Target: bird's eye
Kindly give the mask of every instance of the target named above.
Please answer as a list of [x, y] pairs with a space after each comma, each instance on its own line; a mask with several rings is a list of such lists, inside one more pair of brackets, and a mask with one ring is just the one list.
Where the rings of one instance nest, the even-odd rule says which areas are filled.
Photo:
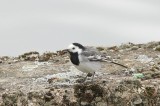
[[75, 48], [76, 47], [71, 48], [74, 50]]

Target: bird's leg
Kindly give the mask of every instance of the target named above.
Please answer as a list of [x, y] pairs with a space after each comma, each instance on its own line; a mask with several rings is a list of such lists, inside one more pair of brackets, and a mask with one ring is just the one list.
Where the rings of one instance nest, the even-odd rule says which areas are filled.
[[88, 73], [85, 78], [84, 77], [83, 82], [85, 82], [88, 76]]
[[92, 76], [92, 83], [93, 83], [95, 72], [94, 72]]
[[88, 76], [89, 77], [93, 76], [93, 74], [92, 73], [88, 73], [84, 79], [83, 78], [83, 82], [85, 82]]
[[95, 72], [93, 73], [88, 73], [81, 83], [85, 82], [87, 78], [87, 77], [91, 77], [92, 75], [92, 83], [94, 78]]

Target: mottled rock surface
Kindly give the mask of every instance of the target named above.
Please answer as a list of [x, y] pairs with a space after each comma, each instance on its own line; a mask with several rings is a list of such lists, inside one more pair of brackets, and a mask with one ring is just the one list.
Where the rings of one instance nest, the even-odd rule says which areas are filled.
[[123, 44], [119, 46], [107, 47], [96, 47], [99, 51], [107, 55], [108, 58], [127, 66], [127, 69], [117, 65], [109, 63], [101, 63], [103, 68], [97, 71], [93, 83], [90, 76], [85, 83], [79, 83], [81, 79], [83, 79], [86, 74], [79, 71], [69, 62], [69, 58], [67, 53], [62, 50], [55, 53], [53, 52], [47, 52], [43, 54], [36, 52], [29, 52], [19, 56], [20, 57], [0, 57], [0, 106], [160, 106], [160, 46], [160, 42], [150, 42], [146, 44], [136, 44], [130, 43]]

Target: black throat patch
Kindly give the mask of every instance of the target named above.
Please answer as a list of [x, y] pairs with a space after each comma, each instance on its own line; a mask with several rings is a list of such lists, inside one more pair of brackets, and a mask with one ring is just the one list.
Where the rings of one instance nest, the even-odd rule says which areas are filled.
[[77, 51], [76, 53], [69, 52], [70, 54], [70, 58], [71, 62], [75, 65], [79, 65], [80, 61], [79, 63], [78, 55]]

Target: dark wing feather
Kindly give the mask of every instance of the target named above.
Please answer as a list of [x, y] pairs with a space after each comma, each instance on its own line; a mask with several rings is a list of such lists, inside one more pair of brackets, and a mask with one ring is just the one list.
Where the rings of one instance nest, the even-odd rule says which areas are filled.
[[107, 58], [107, 56], [98, 51], [96, 48], [90, 47], [86, 47], [84, 51], [83, 51], [81, 55], [85, 56], [86, 58], [87, 56], [90, 61], [104, 61], [102, 60], [108, 61], [106, 60], [111, 61], [111, 59]]
[[123, 67], [125, 68], [129, 68], [128, 67], [119, 63], [117, 63], [113, 61], [104, 54], [103, 54], [96, 49], [97, 48], [90, 47], [86, 47], [86, 48], [81, 55], [82, 55], [88, 58], [88, 60], [93, 61], [106, 62], [112, 63]]

